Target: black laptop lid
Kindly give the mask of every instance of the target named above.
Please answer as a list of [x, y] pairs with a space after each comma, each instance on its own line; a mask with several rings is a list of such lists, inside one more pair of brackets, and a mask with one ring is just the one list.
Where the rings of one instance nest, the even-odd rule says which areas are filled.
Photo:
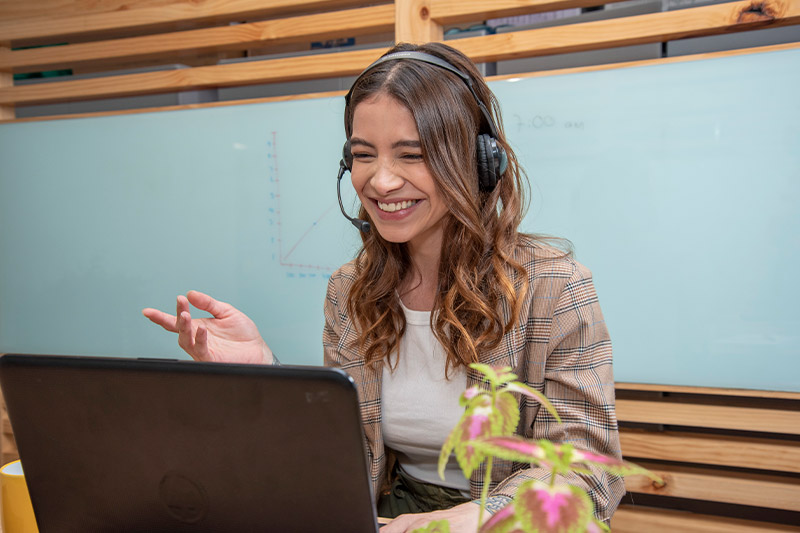
[[88, 357], [6, 355], [0, 358], [0, 379], [36, 516], [41, 531], [331, 531], [374, 532], [377, 528], [364, 451], [364, 440], [354, 382], [341, 370], [312, 367], [272, 367], [191, 362]]

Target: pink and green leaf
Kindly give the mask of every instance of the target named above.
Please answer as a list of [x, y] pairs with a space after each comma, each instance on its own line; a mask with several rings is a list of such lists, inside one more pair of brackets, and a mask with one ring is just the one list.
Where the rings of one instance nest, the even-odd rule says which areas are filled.
[[519, 393], [537, 400], [541, 405], [545, 407], [550, 414], [560, 423], [563, 423], [551, 402], [547, 399], [545, 395], [539, 391], [520, 382], [512, 382], [507, 384], [504, 390]]
[[544, 451], [538, 443], [524, 439], [518, 436], [512, 435], [510, 436], [488, 437], [477, 440], [471, 442], [472, 446], [483, 454], [517, 462], [541, 464], [545, 458]]
[[474, 469], [478, 467], [486, 456], [479, 452], [471, 445], [471, 441], [491, 435], [491, 399], [487, 396], [478, 397], [478, 402], [472, 402], [448, 437], [440, 453], [438, 466], [439, 476], [443, 476], [445, 467], [451, 452], [455, 452], [457, 461], [465, 476], [469, 477]]
[[570, 460], [570, 469], [577, 470], [582, 465], [599, 467], [600, 469], [620, 476], [639, 475], [644, 475], [656, 481], [662, 481], [660, 477], [651, 472], [645, 468], [628, 461], [614, 457], [583, 450], [573, 449]]
[[470, 401], [482, 394], [489, 394], [483, 389], [479, 385], [475, 385], [468, 388], [460, 395], [459, 403], [462, 407], [468, 405]]
[[531, 533], [562, 533], [581, 532], [586, 530], [589, 524], [593, 522], [593, 505], [591, 500], [585, 492], [576, 487], [565, 485], [559, 485], [551, 486], [539, 480], [534, 480], [520, 485], [514, 504], [516, 511], [516, 516], [524, 531]]
[[509, 504], [497, 512], [486, 521], [480, 529], [478, 533], [524, 533], [517, 520], [514, 509], [513, 504]]

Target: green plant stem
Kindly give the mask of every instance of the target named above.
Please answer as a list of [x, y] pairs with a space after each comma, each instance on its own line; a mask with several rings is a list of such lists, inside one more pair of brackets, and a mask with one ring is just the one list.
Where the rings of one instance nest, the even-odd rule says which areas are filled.
[[479, 516], [478, 527], [479, 531], [483, 522], [483, 517], [488, 496], [489, 485], [491, 484], [491, 478], [493, 459], [491, 456], [488, 459], [486, 471], [483, 482], [482, 486], [481, 495], [481, 502]]
[[551, 471], [550, 488], [552, 488], [555, 486], [556, 476], [556, 468], [553, 468]]
[[[479, 531], [483, 522], [483, 517], [488, 496], [488, 492], [491, 481], [491, 477], [493, 462], [493, 457], [489, 456], [488, 458], [486, 472], [484, 476], [481, 493], [481, 502], [479, 515], [478, 528]], [[491, 382], [490, 384], [491, 390], [491, 408], [493, 414], [495, 412], [497, 391], [495, 383]]]

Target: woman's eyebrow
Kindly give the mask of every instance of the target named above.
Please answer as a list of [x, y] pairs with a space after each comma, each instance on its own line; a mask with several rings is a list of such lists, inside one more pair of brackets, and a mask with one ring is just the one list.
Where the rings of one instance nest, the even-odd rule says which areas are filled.
[[[418, 140], [402, 140], [396, 142], [391, 145], [393, 149], [400, 147], [420, 148], [422, 143]], [[356, 137], [351, 137], [350, 142], [351, 146], [357, 145], [361, 145], [365, 146], [369, 148], [375, 149], [374, 145], [364, 139]]]
[[419, 140], [401, 140], [403, 141], [398, 141], [392, 144], [392, 148], [404, 147], [419, 148], [422, 146]]
[[355, 137], [351, 137], [350, 140], [350, 144], [351, 146], [356, 145], [363, 145], [369, 148], [370, 148], [374, 149], [375, 147], [373, 144], [361, 138]]

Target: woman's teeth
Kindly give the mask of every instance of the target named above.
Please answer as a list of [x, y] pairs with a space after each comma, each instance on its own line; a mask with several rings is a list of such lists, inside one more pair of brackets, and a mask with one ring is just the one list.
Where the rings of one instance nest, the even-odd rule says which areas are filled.
[[377, 202], [379, 208], [383, 211], [390, 212], [394, 212], [400, 210], [405, 209], [412, 206], [418, 202], [418, 200], [414, 200], [410, 201], [405, 201], [394, 203], [387, 203]]

